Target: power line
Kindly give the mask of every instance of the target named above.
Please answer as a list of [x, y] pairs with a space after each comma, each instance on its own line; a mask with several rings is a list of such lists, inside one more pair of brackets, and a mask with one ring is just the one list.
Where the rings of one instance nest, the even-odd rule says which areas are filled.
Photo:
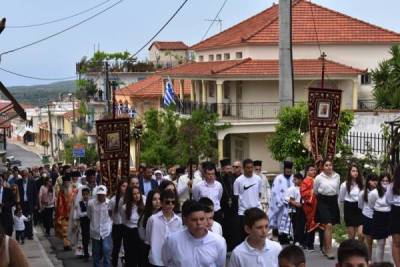
[[0, 59], [1, 61], [1, 56], [7, 54], [12, 53], [25, 48], [29, 47], [44, 41], [61, 34], [78, 26], [96, 17], [105, 12], [124, 1], [125, 0], [119, 0], [119, 1], [104, 9], [85, 19], [63, 30], [46, 37], [30, 43], [17, 48], [0, 53]]
[[82, 11], [69, 16], [64, 17], [57, 19], [52, 20], [40, 23], [25, 25], [17, 25], [7, 26], [7, 28], [13, 29], [26, 28], [37, 27], [46, 25], [51, 24], [69, 19], [83, 14], [95, 9], [98, 7], [103, 5], [113, 0], [107, 0], [105, 1], [100, 3], [96, 5]]
[[189, 0], [185, 0], [180, 6], [169, 19], [153, 36], [150, 40], [143, 45], [140, 49], [131, 56], [131, 58], [135, 57], [138, 54], [151, 42], [155, 39], [158, 35], [173, 19], [185, 5]]
[[222, 11], [228, 0], [224, 0], [223, 4], [222, 5], [217, 13], [215, 17], [210, 24], [207, 30], [204, 35], [203, 34], [202, 41], [203, 41], [207, 35], [214, 24], [217, 20], [219, 16]]
[[37, 80], [50, 81], [56, 81], [69, 80], [74, 79], [77, 77], [75, 76], [66, 77], [54, 78], [50, 78], [38, 77], [26, 75], [14, 72], [15, 71], [8, 70], [0, 67], [0, 70], [10, 74], [25, 78]]

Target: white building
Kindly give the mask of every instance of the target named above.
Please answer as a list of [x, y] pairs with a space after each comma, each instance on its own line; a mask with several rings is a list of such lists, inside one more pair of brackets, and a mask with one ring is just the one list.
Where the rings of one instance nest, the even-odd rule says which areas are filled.
[[[264, 161], [264, 168], [273, 172], [279, 170], [279, 164], [272, 159], [265, 142], [273, 132], [277, 122], [276, 118], [279, 108], [279, 5], [274, 5], [264, 11], [230, 28], [191, 47], [196, 52], [196, 62], [179, 66], [162, 73], [164, 78], [170, 77], [181, 81], [190, 79], [193, 85], [191, 90], [190, 101], [208, 103], [220, 116], [221, 121], [230, 123], [232, 127], [218, 132], [219, 158], [228, 157], [234, 160], [241, 160], [247, 157]], [[356, 110], [360, 102], [371, 100], [372, 87], [369, 71], [377, 67], [380, 62], [390, 56], [389, 50], [392, 45], [400, 43], [400, 34], [359, 20], [304, 0], [297, 0], [293, 2], [292, 17], [292, 29], [295, 89], [294, 102], [307, 101], [308, 87], [319, 87], [322, 69], [321, 52], [325, 52], [327, 56], [325, 73], [326, 77], [325, 87], [343, 89], [342, 108]]]

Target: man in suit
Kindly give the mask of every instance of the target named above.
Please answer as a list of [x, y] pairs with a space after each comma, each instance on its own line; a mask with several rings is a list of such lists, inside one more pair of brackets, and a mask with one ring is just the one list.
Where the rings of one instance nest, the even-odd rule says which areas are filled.
[[[37, 207], [38, 195], [35, 182], [29, 175], [28, 171], [25, 169], [21, 171], [22, 179], [18, 179], [17, 183], [20, 195], [20, 199], [22, 211], [25, 217], [32, 218], [32, 213]], [[25, 235], [28, 239], [33, 240], [33, 233], [32, 220], [28, 220], [30, 221], [25, 222]]]
[[15, 198], [13, 193], [11, 189], [9, 188], [5, 188], [3, 179], [0, 176], [0, 223], [4, 229], [5, 233], [10, 236], [12, 235], [13, 229], [13, 221], [12, 208], [15, 204]]
[[147, 196], [148, 192], [158, 187], [157, 181], [153, 179], [152, 178], [153, 173], [152, 172], [152, 168], [148, 167], [143, 167], [144, 169], [144, 176], [139, 178], [139, 188], [142, 194], [146, 196]]

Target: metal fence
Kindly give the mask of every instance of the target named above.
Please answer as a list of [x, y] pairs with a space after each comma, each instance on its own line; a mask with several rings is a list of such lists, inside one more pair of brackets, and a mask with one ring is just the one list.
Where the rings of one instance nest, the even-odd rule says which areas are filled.
[[200, 103], [188, 101], [177, 102], [177, 104], [175, 107], [178, 113], [190, 115], [194, 110], [203, 109], [207, 110], [210, 112], [218, 112], [219, 107], [222, 112], [222, 119], [229, 120], [248, 120], [267, 119], [276, 118], [280, 110], [280, 106], [278, 102], [265, 102], [243, 103]]
[[368, 152], [377, 153], [387, 153], [387, 141], [382, 134], [375, 133], [357, 132], [349, 132], [346, 138], [346, 143], [350, 145], [354, 154], [355, 152], [363, 154]]

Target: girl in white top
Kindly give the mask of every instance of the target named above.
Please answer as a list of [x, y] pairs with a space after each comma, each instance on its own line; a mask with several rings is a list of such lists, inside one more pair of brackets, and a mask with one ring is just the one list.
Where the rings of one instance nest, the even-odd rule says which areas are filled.
[[390, 235], [389, 231], [390, 221], [390, 213], [391, 207], [386, 201], [386, 190], [391, 180], [390, 174], [381, 174], [378, 181], [377, 188], [371, 191], [368, 198], [368, 204], [374, 211], [372, 223], [372, 238], [377, 240], [378, 242], [376, 254], [376, 262], [382, 262], [384, 257], [384, 251], [386, 239]]
[[391, 215], [390, 222], [391, 220], [390, 233], [392, 236], [392, 254], [393, 260], [396, 266], [400, 266], [400, 207], [400, 167], [397, 166], [394, 173], [393, 183], [389, 186], [386, 192], [386, 200], [391, 207]]
[[363, 189], [360, 193], [358, 200], [358, 206], [362, 211], [363, 222], [363, 226], [362, 230], [367, 245], [369, 258], [370, 260], [372, 257], [372, 246], [373, 242], [372, 235], [372, 221], [374, 210], [368, 205], [368, 200], [372, 190], [374, 190], [377, 186], [378, 181], [378, 177], [375, 173], [371, 173], [367, 175], [364, 191]]
[[347, 176], [346, 181], [342, 183], [340, 187], [339, 198], [339, 202], [343, 204], [344, 218], [345, 224], [347, 228], [348, 239], [355, 239], [356, 233], [360, 240], [362, 237], [362, 215], [361, 210], [358, 206], [358, 198], [359, 194], [363, 187], [363, 179], [357, 165], [353, 164], [349, 168]]
[[323, 253], [330, 259], [334, 259], [332, 248], [332, 231], [333, 225], [340, 223], [340, 214], [338, 204], [338, 198], [340, 181], [340, 177], [333, 169], [333, 165], [331, 160], [327, 159], [322, 162], [323, 166], [323, 170], [320, 174], [316, 176], [314, 183], [314, 192], [317, 196], [317, 204], [316, 221], [321, 224], [325, 226], [324, 237]]
[[138, 232], [138, 221], [140, 216], [144, 210], [144, 205], [143, 201], [142, 196], [138, 187], [128, 187], [124, 199], [125, 203], [122, 207], [120, 212], [121, 212], [122, 221], [124, 225], [124, 246], [125, 258], [126, 266], [138, 266], [140, 262], [141, 255], [140, 254], [141, 249], [143, 246], [143, 242], [140, 240]]
[[112, 229], [112, 234], [113, 248], [111, 256], [112, 266], [117, 266], [123, 238], [124, 229], [121, 215], [119, 211], [123, 205], [124, 199], [124, 195], [126, 191], [128, 184], [126, 180], [120, 180], [118, 184], [117, 189], [116, 195], [112, 197], [109, 203], [108, 211], [111, 218], [113, 222]]

